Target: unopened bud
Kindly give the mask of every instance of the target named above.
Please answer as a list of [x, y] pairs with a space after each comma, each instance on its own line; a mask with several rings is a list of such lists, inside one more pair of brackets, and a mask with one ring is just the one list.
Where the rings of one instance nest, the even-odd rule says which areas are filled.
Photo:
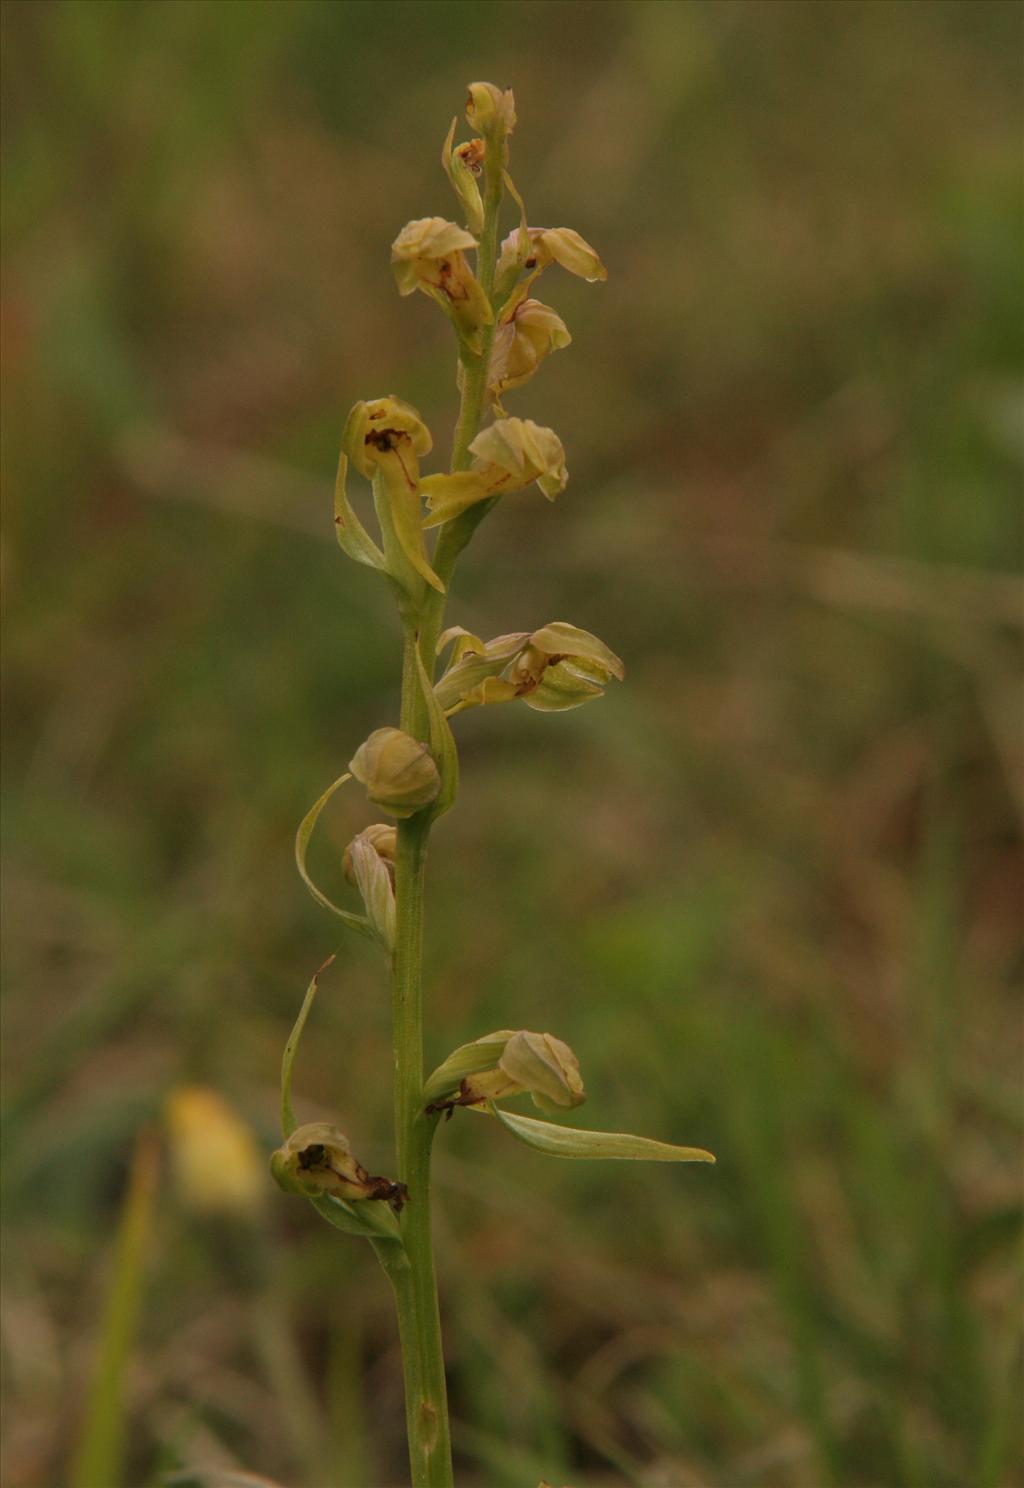
[[457, 120], [453, 119], [452, 124], [442, 150], [442, 164], [466, 214], [466, 221], [469, 231], [478, 236], [482, 233], [484, 221], [484, 208], [477, 179], [483, 166], [485, 147], [483, 140], [473, 139], [453, 148], [453, 141]]
[[470, 126], [484, 134], [505, 138], [513, 132], [516, 122], [514, 95], [511, 89], [503, 90], [489, 82], [476, 82], [469, 85], [466, 109], [466, 116]]
[[353, 886], [357, 882], [352, 863], [352, 848], [356, 841], [361, 841], [370, 847], [385, 864], [393, 881], [393, 872], [397, 849], [397, 830], [394, 825], [383, 823], [376, 823], [365, 828], [354, 841], [347, 846], [343, 855], [342, 866], [345, 877]]
[[568, 1045], [549, 1033], [536, 1033], [524, 1030], [515, 1034], [507, 1046], [499, 1062], [499, 1067], [524, 1090], [529, 1091], [536, 1105], [543, 1110], [569, 1109], [580, 1104], [586, 1099], [577, 1057]]
[[431, 804], [440, 793], [441, 781], [437, 767], [426, 745], [397, 728], [385, 727], [374, 731], [356, 752], [349, 765], [352, 774], [364, 787], [370, 800], [396, 818], [407, 818]]
[[397, 1212], [408, 1196], [403, 1185], [382, 1177], [370, 1175], [354, 1157], [348, 1139], [335, 1127], [327, 1123], [309, 1123], [296, 1129], [281, 1148], [272, 1154], [270, 1166], [275, 1180], [283, 1190], [311, 1195], [330, 1195], [347, 1201], [386, 1200]]
[[428, 1111], [451, 1110], [456, 1106], [476, 1106], [528, 1091], [536, 1106], [545, 1111], [571, 1108], [584, 1102], [585, 1092], [576, 1056], [567, 1044], [548, 1033], [500, 1030], [454, 1051], [429, 1079], [424, 1090]]
[[358, 835], [346, 849], [343, 860], [343, 871], [359, 890], [371, 927], [386, 950], [393, 951], [395, 935], [394, 865], [397, 842], [397, 828], [377, 823]]

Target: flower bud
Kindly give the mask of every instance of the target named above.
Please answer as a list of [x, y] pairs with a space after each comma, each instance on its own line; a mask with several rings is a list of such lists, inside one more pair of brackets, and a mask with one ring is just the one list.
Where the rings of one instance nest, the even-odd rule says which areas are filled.
[[542, 361], [553, 351], [568, 346], [572, 338], [564, 322], [553, 309], [533, 299], [510, 302], [511, 308], [503, 311], [494, 337], [488, 384], [493, 395], [499, 397], [507, 390], [520, 386], [532, 376]]
[[454, 1051], [429, 1079], [423, 1091], [430, 1111], [450, 1110], [457, 1106], [475, 1106], [525, 1092], [530, 1093], [535, 1105], [548, 1112], [575, 1107], [586, 1099], [577, 1059], [570, 1047], [549, 1033], [500, 1030]]
[[505, 138], [513, 132], [516, 122], [514, 96], [511, 89], [503, 90], [489, 82], [476, 82], [469, 85], [466, 109], [466, 116], [470, 126], [484, 134]]
[[370, 923], [378, 939], [389, 952], [393, 950], [395, 937], [394, 865], [397, 841], [397, 828], [378, 823], [361, 833], [347, 846], [343, 860], [343, 869], [346, 875], [358, 888]]
[[473, 352], [479, 352], [481, 345], [480, 327], [493, 323], [493, 313], [488, 299], [465, 259], [464, 250], [478, 246], [470, 232], [439, 216], [411, 221], [406, 225], [392, 244], [391, 261], [400, 294], [405, 296], [419, 289], [437, 301], [451, 317], [459, 333]]
[[515, 1034], [508, 1044], [499, 1062], [499, 1068], [522, 1089], [530, 1092], [535, 1105], [546, 1111], [572, 1108], [584, 1102], [585, 1093], [577, 1058], [569, 1046], [549, 1033], [536, 1033], [524, 1030]]
[[352, 774], [364, 787], [370, 800], [396, 818], [404, 819], [423, 809], [436, 799], [441, 789], [441, 779], [435, 762], [426, 746], [398, 728], [386, 727], [374, 731], [356, 752], [349, 765]]
[[346, 847], [342, 861], [342, 866], [345, 877], [353, 886], [357, 882], [352, 863], [352, 849], [356, 841], [361, 841], [371, 848], [384, 863], [393, 881], [393, 872], [397, 849], [397, 828], [392, 824], [378, 823], [369, 826], [362, 831], [356, 839]]
[[348, 1139], [335, 1127], [327, 1123], [310, 1123], [297, 1128], [271, 1158], [271, 1170], [276, 1182], [286, 1191], [312, 1195], [329, 1195], [348, 1201], [387, 1200], [397, 1212], [408, 1196], [403, 1185], [382, 1177], [370, 1175], [353, 1156]]
[[477, 179], [482, 168], [485, 151], [484, 140], [474, 139], [453, 148], [453, 140], [457, 122], [454, 118], [442, 149], [442, 164], [466, 214], [467, 227], [472, 234], [479, 236], [483, 229], [484, 219], [484, 208]]
[[264, 1172], [255, 1140], [250, 1129], [216, 1091], [198, 1085], [176, 1089], [168, 1097], [165, 1109], [172, 1169], [183, 1204], [198, 1212], [251, 1216], [256, 1214], [263, 1194]]

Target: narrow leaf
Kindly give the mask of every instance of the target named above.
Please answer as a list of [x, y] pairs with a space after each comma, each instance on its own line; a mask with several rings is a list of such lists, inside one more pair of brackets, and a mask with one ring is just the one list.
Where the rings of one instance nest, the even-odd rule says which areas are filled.
[[93, 1373], [85, 1398], [82, 1434], [74, 1452], [69, 1477], [73, 1488], [93, 1488], [97, 1484], [121, 1484], [126, 1433], [127, 1381], [137, 1339], [139, 1320], [145, 1294], [145, 1273], [151, 1250], [158, 1192], [160, 1151], [155, 1132], [143, 1128], [137, 1139], [127, 1190], [123, 1198], [114, 1241], [110, 1280], [102, 1311]]
[[344, 552], [355, 561], [386, 574], [388, 570], [384, 554], [366, 531], [348, 500], [346, 490], [348, 460], [343, 450], [339, 457], [334, 496], [334, 520], [336, 537]]
[[317, 990], [320, 976], [335, 960], [333, 952], [315, 972], [309, 984], [302, 1004], [284, 1049], [281, 1073], [281, 1123], [282, 1137], [286, 1141], [296, 1129], [298, 1124], [291, 1100], [292, 1072], [301, 1039]]
[[700, 1148], [683, 1147], [629, 1134], [592, 1131], [559, 1126], [552, 1123], [503, 1111], [492, 1104], [488, 1109], [510, 1132], [526, 1145], [548, 1155], [565, 1158], [590, 1160], [609, 1159], [642, 1161], [715, 1163], [716, 1159], [712, 1154]]
[[337, 916], [351, 928], [372, 939], [376, 937], [367, 918], [342, 909], [323, 893], [311, 878], [307, 869], [306, 860], [309, 842], [322, 810], [338, 788], [351, 778], [351, 773], [347, 772], [340, 777], [320, 796], [301, 821], [296, 835], [295, 854], [299, 874], [314, 899]]

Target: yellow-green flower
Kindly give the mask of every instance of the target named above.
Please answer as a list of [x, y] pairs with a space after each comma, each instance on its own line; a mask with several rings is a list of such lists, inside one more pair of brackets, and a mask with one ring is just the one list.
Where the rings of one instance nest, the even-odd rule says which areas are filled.
[[553, 622], [532, 633], [514, 633], [485, 643], [467, 633], [446, 632], [441, 639], [441, 646], [455, 639], [453, 660], [434, 688], [440, 705], [450, 714], [475, 706], [520, 700], [536, 711], [566, 711], [602, 695], [610, 679], [622, 679], [625, 671], [621, 660], [598, 637], [566, 622]]
[[552, 500], [565, 488], [568, 478], [563, 445], [554, 432], [529, 420], [511, 417], [497, 420], [478, 434], [469, 447], [475, 459], [470, 470], [426, 477], [421, 484], [421, 492], [426, 497], [430, 514], [423, 526], [432, 527], [446, 521], [477, 502], [516, 491], [535, 481], [545, 496]]
[[479, 352], [481, 345], [480, 327], [493, 323], [493, 313], [488, 300], [465, 258], [465, 250], [478, 247], [470, 232], [441, 217], [413, 220], [405, 226], [392, 244], [391, 261], [400, 294], [404, 296], [420, 290], [436, 300], [450, 316], [467, 345], [475, 352]]
[[276, 1182], [287, 1191], [314, 1195], [330, 1195], [347, 1201], [386, 1200], [397, 1210], [408, 1196], [403, 1186], [383, 1177], [370, 1175], [354, 1157], [347, 1137], [332, 1124], [317, 1122], [299, 1126], [271, 1158], [271, 1170]]
[[488, 381], [489, 389], [495, 397], [500, 397], [505, 391], [520, 386], [532, 377], [542, 361], [553, 351], [568, 346], [572, 338], [563, 320], [554, 310], [535, 299], [512, 299], [501, 315], [495, 332]]
[[[377, 512], [384, 541], [384, 567], [409, 588], [424, 579], [441, 592], [444, 587], [428, 562], [423, 535], [419, 459], [433, 448], [431, 435], [415, 407], [392, 395], [358, 403], [351, 410], [342, 437], [342, 454], [367, 478], [374, 482]], [[345, 497], [343, 508], [335, 515], [351, 531], [360, 531]], [[344, 470], [339, 475], [344, 498]], [[358, 549], [352, 555], [365, 562]]]
[[527, 286], [551, 263], [557, 263], [571, 273], [591, 283], [607, 280], [607, 270], [596, 251], [573, 229], [561, 227], [551, 229], [539, 228], [515, 229], [502, 242], [496, 272], [496, 284], [508, 286], [522, 269], [529, 271]]

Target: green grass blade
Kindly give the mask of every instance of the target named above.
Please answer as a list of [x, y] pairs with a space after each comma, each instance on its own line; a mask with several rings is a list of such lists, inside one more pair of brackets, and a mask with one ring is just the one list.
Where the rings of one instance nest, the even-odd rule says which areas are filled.
[[116, 1488], [121, 1483], [125, 1428], [125, 1379], [137, 1330], [159, 1175], [159, 1146], [154, 1132], [147, 1129], [139, 1133], [114, 1247], [113, 1269], [100, 1326], [97, 1360], [87, 1397], [82, 1433], [70, 1472], [70, 1488]]

